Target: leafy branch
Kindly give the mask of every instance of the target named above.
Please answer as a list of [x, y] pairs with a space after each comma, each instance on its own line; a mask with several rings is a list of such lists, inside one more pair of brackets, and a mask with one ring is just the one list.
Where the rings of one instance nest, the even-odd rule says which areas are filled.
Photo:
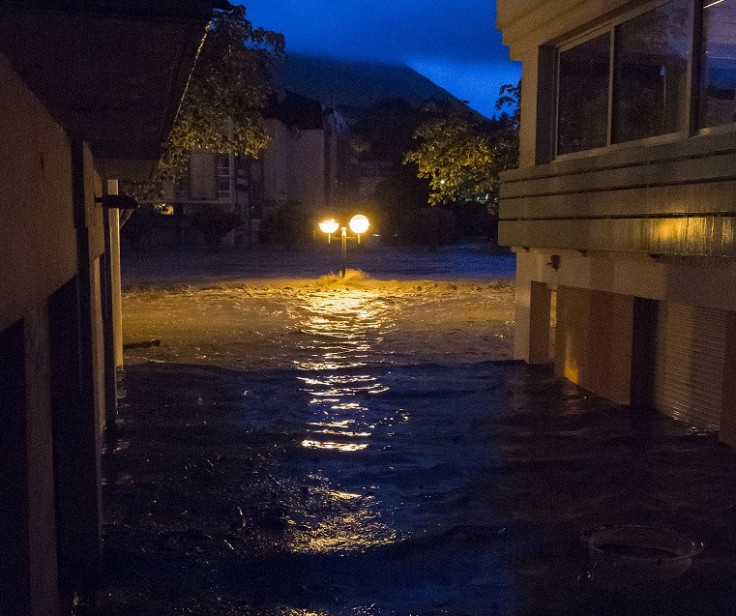
[[164, 183], [176, 181], [186, 173], [190, 152], [194, 150], [207, 150], [238, 155], [257, 156], [269, 142], [263, 113], [272, 90], [269, 68], [273, 61], [284, 53], [284, 38], [281, 34], [255, 27], [246, 17], [245, 7], [239, 5], [230, 11], [216, 11], [210, 24], [188, 87], [156, 173], [150, 181], [126, 184], [126, 192], [142, 201], [160, 200]]
[[505, 113], [492, 120], [483, 119], [467, 111], [445, 110], [422, 123], [414, 132], [415, 148], [405, 154], [404, 164], [416, 164], [418, 176], [429, 180], [431, 190], [429, 201], [431, 205], [477, 199], [483, 199], [495, 204], [499, 185], [499, 175], [502, 171], [515, 167], [518, 163], [518, 97], [520, 86], [504, 85], [496, 105], [500, 111], [510, 104], [517, 108], [511, 116]]

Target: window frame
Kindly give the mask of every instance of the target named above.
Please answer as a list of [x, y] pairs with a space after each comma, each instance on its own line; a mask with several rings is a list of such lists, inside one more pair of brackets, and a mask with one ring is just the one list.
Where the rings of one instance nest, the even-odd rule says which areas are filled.
[[[555, 97], [553, 131], [553, 159], [575, 157], [584, 152], [599, 151], [610, 146], [612, 124], [611, 120], [612, 98], [612, 87], [613, 83], [611, 71], [612, 65], [612, 55], [614, 48], [614, 39], [612, 29], [606, 25], [588, 31], [583, 35], [578, 36], [562, 45], [556, 46], [555, 64], [554, 69]], [[609, 54], [608, 97], [606, 127], [606, 145], [564, 154], [559, 154], [559, 136], [561, 65], [561, 54], [595, 39], [605, 34], [609, 34]]]
[[[691, 122], [693, 122], [694, 130], [694, 135], [719, 135], [729, 133], [736, 131], [736, 121], [715, 126], [699, 128], [700, 92], [702, 73], [702, 57], [705, 32], [704, 23], [704, 15], [702, 10], [696, 12], [694, 20], [694, 31], [697, 36], [697, 45], [695, 45], [697, 52], [696, 63], [697, 61], [697, 72], [692, 75], [698, 77], [698, 84], [694, 84], [691, 80], [693, 107]], [[702, 4], [702, 0], [695, 0], [696, 3]]]
[[[232, 193], [232, 175], [233, 165], [232, 156], [226, 153], [222, 154], [215, 154], [215, 192], [217, 200], [230, 200]], [[226, 160], [227, 164], [223, 164]], [[225, 182], [227, 185], [225, 188]]]
[[[688, 0], [692, 19], [690, 33], [691, 37], [686, 69], [687, 91], [685, 95], [685, 108], [683, 114], [686, 126], [681, 130], [617, 143], [613, 143], [613, 112], [615, 95], [617, 27], [661, 6], [668, 4], [671, 0], [651, 0], [634, 9], [621, 13], [583, 32], [568, 38], [553, 46], [555, 53], [553, 70], [554, 90], [553, 120], [551, 124], [552, 133], [552, 160], [558, 161], [599, 155], [604, 152], [613, 152], [628, 148], [676, 142], [697, 135], [722, 134], [736, 131], [736, 122], [723, 124], [718, 126], [701, 128], [699, 124], [701, 61], [704, 40], [703, 13], [702, 0]], [[610, 51], [609, 66], [607, 133], [606, 145], [594, 148], [559, 154], [559, 129], [561, 66], [561, 54], [603, 34], [609, 34], [611, 47]]]

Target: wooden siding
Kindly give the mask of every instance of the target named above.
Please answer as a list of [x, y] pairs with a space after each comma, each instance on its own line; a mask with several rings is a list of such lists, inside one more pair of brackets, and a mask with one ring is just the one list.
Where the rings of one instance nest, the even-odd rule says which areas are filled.
[[633, 147], [584, 156], [506, 173], [503, 178], [500, 212], [500, 242], [512, 246], [620, 251], [681, 255], [736, 256], [736, 132], [718, 135], [704, 135], [673, 143]]

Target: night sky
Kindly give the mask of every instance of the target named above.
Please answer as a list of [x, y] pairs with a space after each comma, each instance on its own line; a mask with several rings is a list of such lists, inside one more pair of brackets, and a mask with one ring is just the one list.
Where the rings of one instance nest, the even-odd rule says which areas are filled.
[[407, 64], [485, 115], [492, 116], [499, 88], [503, 83], [517, 83], [520, 76], [520, 64], [508, 61], [508, 51], [501, 43], [501, 35], [495, 28], [495, 0], [246, 0], [247, 16], [257, 26], [283, 33], [286, 38], [287, 52], [304, 53], [342, 58], [367, 59]]

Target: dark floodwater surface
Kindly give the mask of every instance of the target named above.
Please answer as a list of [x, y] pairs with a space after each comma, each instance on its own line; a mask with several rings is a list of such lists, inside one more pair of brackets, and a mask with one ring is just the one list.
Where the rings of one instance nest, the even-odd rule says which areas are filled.
[[[634, 412], [597, 399], [545, 373], [516, 364], [485, 364], [374, 367], [323, 373], [266, 372], [256, 376], [214, 367], [161, 364], [132, 366], [126, 375], [127, 397], [120, 414], [119, 429], [105, 456], [105, 579], [98, 595], [82, 600], [79, 615], [200, 614], [327, 615], [734, 614], [735, 456], [712, 439], [660, 416]], [[589, 564], [581, 537], [593, 527], [622, 522], [647, 523], [676, 529], [704, 541], [707, 548], [689, 573], [675, 581], [639, 588], [603, 589], [588, 580]], [[339, 409], [329, 402], [346, 383], [364, 383]]]
[[[104, 576], [98, 591], [79, 598], [77, 616], [252, 615], [275, 616], [402, 616], [725, 615], [736, 614], [736, 455], [713, 438], [659, 415], [624, 408], [590, 395], [543, 370], [491, 359], [495, 351], [506, 357], [512, 292], [502, 283], [443, 284], [323, 284], [302, 283], [267, 289], [233, 281], [244, 276], [245, 257], [234, 254], [222, 268], [227, 287], [132, 291], [126, 296], [128, 333], [161, 339], [161, 346], [131, 350], [116, 430], [109, 436], [104, 457]], [[672, 529], [706, 545], [688, 572], [674, 581], [608, 587], [596, 580], [583, 539], [596, 527], [628, 523]], [[455, 274], [477, 261], [461, 252], [450, 264], [434, 263]], [[174, 276], [212, 277], [190, 264]], [[132, 283], [145, 279], [144, 261], [135, 261]]]

